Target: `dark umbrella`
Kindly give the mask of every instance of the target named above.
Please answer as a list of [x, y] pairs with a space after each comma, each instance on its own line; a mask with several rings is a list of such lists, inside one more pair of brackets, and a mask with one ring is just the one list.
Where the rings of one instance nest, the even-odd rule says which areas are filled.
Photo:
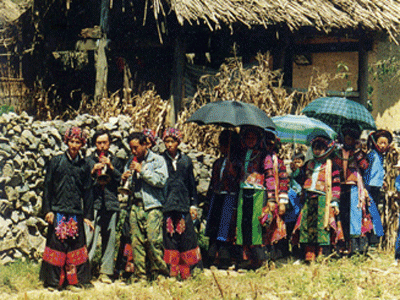
[[200, 125], [207, 125], [211, 124], [220, 125], [227, 127], [231, 126], [236, 127], [247, 125], [251, 125], [265, 129], [270, 129], [275, 130], [275, 125], [271, 119], [266, 113], [254, 105], [252, 104], [236, 101], [217, 101], [206, 104], [196, 111], [186, 122], [194, 122]]
[[337, 131], [339, 130], [340, 126], [350, 121], [356, 122], [365, 130], [372, 130], [376, 129], [375, 121], [369, 111], [362, 105], [354, 101], [345, 98], [335, 97], [322, 97], [313, 101], [305, 107], [301, 112], [307, 116], [315, 118], [327, 124]]

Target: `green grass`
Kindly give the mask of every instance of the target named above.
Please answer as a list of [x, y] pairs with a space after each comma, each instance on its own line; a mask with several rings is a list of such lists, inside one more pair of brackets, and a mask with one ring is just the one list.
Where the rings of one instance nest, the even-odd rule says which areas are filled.
[[241, 273], [211, 270], [206, 270], [185, 281], [177, 282], [169, 279], [147, 283], [136, 283], [129, 286], [120, 284], [102, 285], [95, 282], [95, 288], [75, 294], [65, 291], [52, 293], [44, 290], [38, 280], [39, 268], [38, 264], [19, 262], [6, 266], [0, 266], [0, 299], [9, 299], [12, 294], [15, 299], [148, 299], [204, 299], [208, 300], [219, 299], [346, 299], [352, 300], [365, 299], [400, 299], [400, 291], [397, 287], [400, 273], [400, 266], [392, 266], [393, 260], [393, 253], [374, 251], [373, 258], [357, 257], [346, 259], [319, 259], [316, 263], [293, 265], [293, 260], [257, 270]]
[[34, 289], [40, 288], [41, 284], [39, 280], [39, 274], [40, 266], [38, 263], [30, 262], [16, 261], [15, 263], [5, 266], [0, 266], [0, 293], [12, 293], [21, 292]]

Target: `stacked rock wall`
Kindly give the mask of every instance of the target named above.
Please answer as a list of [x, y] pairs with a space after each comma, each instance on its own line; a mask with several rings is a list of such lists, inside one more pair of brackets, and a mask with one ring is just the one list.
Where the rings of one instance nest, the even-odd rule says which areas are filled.
[[[64, 152], [67, 148], [63, 141], [63, 135], [66, 129], [72, 125], [86, 128], [92, 137], [96, 129], [103, 128], [110, 130], [112, 139], [111, 151], [121, 158], [127, 158], [130, 152], [126, 139], [129, 133], [134, 130], [134, 125], [130, 121], [130, 117], [124, 116], [110, 118], [108, 122], [103, 122], [99, 117], [87, 115], [78, 116], [75, 120], [64, 122], [59, 120], [51, 121], [36, 121], [25, 113], [18, 115], [14, 113], [0, 115], [0, 265], [8, 263], [18, 259], [30, 259], [39, 260], [44, 250], [47, 225], [41, 213], [45, 167], [51, 158], [56, 155]], [[208, 155], [190, 149], [183, 144], [179, 147], [193, 160], [195, 176], [198, 183], [198, 191], [200, 195], [205, 195], [208, 187], [212, 165], [215, 159]], [[159, 152], [166, 148], [160, 140], [153, 150]], [[84, 149], [86, 156], [94, 150], [88, 145]]]

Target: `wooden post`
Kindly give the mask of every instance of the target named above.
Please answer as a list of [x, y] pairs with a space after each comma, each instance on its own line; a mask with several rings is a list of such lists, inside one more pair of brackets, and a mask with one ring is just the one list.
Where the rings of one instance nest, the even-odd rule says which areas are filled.
[[293, 48], [291, 44], [290, 44], [285, 48], [284, 59], [284, 67], [283, 72], [284, 72], [283, 76], [284, 82], [284, 86], [288, 87], [292, 87], [293, 85], [293, 59], [294, 53]]
[[171, 110], [173, 110], [170, 114], [170, 122], [171, 126], [175, 124], [178, 113], [182, 106], [182, 102], [184, 95], [184, 78], [186, 45], [184, 38], [184, 31], [182, 27], [178, 31], [177, 36], [175, 40], [174, 51], [174, 56], [172, 73], [171, 86], [171, 94], [170, 98], [171, 104]]
[[96, 70], [95, 92], [94, 97], [95, 101], [101, 99], [106, 91], [107, 87], [108, 67], [106, 54], [105, 49], [107, 45], [107, 39], [104, 37], [99, 40], [97, 51]]
[[96, 69], [96, 77], [94, 98], [96, 102], [102, 97], [103, 97], [107, 89], [108, 68], [106, 52], [105, 50], [108, 44], [107, 35], [109, 28], [108, 20], [109, 12], [109, 6], [110, 8], [109, 0], [101, 0], [100, 26], [102, 31], [102, 38], [98, 42], [97, 52]]
[[359, 103], [363, 104], [365, 106], [367, 105], [368, 97], [368, 52], [366, 49], [365, 41], [364, 39], [360, 39], [359, 48], [359, 54], [358, 65], [359, 69], [358, 76], [358, 83], [359, 99]]

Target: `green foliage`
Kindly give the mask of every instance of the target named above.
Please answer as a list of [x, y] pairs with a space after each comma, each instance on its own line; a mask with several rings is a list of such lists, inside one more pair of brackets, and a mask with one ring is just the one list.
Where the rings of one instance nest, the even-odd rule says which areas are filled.
[[0, 107], [0, 115], [4, 114], [2, 113], [6, 114], [10, 112], [14, 112], [14, 107], [12, 106], [7, 105], [3, 105], [1, 106]]
[[380, 60], [378, 61], [374, 64], [369, 66], [369, 73], [371, 76], [373, 80], [378, 80], [382, 82], [393, 79], [394, 78], [399, 78], [399, 74], [400, 61], [398, 58], [394, 57], [390, 57], [390, 58], [384, 60]]

